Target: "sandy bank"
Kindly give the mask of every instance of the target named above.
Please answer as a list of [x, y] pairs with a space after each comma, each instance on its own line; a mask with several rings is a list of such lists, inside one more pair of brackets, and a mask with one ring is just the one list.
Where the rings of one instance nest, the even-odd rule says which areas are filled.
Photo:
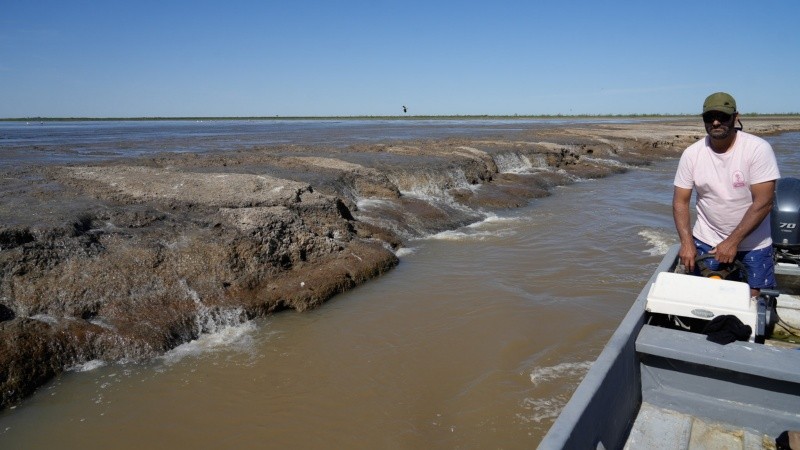
[[[89, 360], [132, 360], [153, 357], [207, 332], [284, 309], [305, 310], [386, 271], [398, 263], [394, 251], [410, 239], [454, 228], [482, 219], [487, 212], [522, 206], [558, 186], [583, 178], [603, 177], [661, 158], [672, 158], [705, 133], [699, 121], [675, 120], [628, 124], [615, 123], [547, 128], [482, 139], [451, 139], [338, 147], [275, 146], [212, 154], [170, 155], [86, 166], [56, 166], [5, 171], [0, 177], [0, 408], [14, 404], [61, 371]], [[800, 130], [800, 119], [744, 119], [746, 130], [760, 135]]]

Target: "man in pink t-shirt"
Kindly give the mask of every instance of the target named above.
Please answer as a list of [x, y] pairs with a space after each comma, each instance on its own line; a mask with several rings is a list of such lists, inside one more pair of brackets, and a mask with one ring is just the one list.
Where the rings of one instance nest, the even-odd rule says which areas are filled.
[[[745, 265], [752, 295], [757, 295], [760, 289], [775, 287], [774, 267], [769, 216], [773, 201], [775, 182], [780, 176], [774, 153], [769, 143], [762, 139], [733, 127], [738, 118], [735, 100], [728, 94], [720, 92], [708, 96], [703, 105], [703, 120], [707, 134], [705, 138], [688, 147], [682, 155], [674, 181], [673, 211], [674, 219], [681, 243], [680, 260], [691, 272], [695, 270], [695, 259], [698, 254], [711, 253], [719, 263], [725, 264], [739, 259]], [[692, 190], [696, 191], [697, 222], [690, 228], [690, 203]]]

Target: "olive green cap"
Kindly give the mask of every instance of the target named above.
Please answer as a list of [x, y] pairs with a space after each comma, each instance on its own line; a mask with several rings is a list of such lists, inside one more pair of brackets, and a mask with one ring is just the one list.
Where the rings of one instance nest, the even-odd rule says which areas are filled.
[[703, 105], [703, 114], [710, 111], [718, 111], [727, 114], [732, 114], [736, 112], [736, 102], [732, 96], [723, 92], [718, 92], [707, 96]]

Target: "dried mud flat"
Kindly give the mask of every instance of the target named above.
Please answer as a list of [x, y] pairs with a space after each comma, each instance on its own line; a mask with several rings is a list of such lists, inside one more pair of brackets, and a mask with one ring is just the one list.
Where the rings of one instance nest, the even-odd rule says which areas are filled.
[[[496, 138], [454, 139], [356, 145], [346, 148], [278, 146], [210, 154], [184, 154], [98, 164], [21, 168], [0, 174], [0, 409], [17, 403], [55, 375], [75, 365], [96, 359], [111, 361], [148, 359], [208, 332], [284, 309], [305, 310], [389, 270], [399, 262], [394, 252], [408, 239], [454, 228], [482, 219], [486, 212], [522, 206], [554, 188], [581, 178], [603, 177], [662, 158], [676, 158], [685, 147], [705, 135], [700, 121], [674, 120], [633, 123], [555, 126]], [[761, 135], [800, 130], [798, 118], [747, 119], [747, 131]]]

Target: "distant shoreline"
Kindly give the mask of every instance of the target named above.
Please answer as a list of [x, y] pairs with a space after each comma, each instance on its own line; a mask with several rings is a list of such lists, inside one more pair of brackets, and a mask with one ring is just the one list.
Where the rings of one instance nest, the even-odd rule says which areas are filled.
[[[505, 120], [530, 119], [606, 119], [641, 118], [665, 118], [676, 119], [691, 118], [699, 116], [692, 114], [601, 114], [593, 115], [589, 114], [569, 115], [556, 114], [554, 115], [418, 115], [366, 116], [253, 116], [219, 117], [34, 117], [12, 118], [0, 118], [0, 122], [73, 122], [96, 121], [237, 121], [248, 120], [255, 121], [278, 120], [383, 120], [476, 120], [499, 119]], [[800, 113], [752, 113], [741, 115], [745, 117], [756, 117], [793, 118], [800, 117]]]

